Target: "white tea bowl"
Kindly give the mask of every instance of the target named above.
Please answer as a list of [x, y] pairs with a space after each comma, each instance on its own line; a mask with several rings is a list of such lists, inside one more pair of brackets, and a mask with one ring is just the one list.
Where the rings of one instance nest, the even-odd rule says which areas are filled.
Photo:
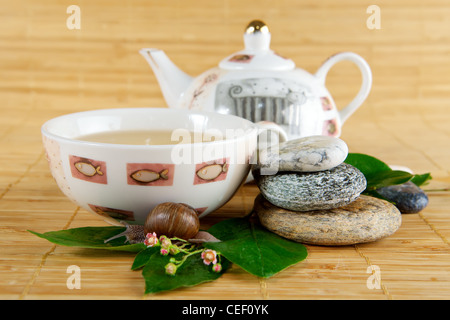
[[[162, 202], [185, 203], [196, 209], [200, 218], [214, 211], [229, 201], [248, 175], [251, 161], [257, 147], [258, 125], [237, 116], [219, 114], [214, 112], [179, 110], [164, 108], [131, 108], [129, 109], [104, 109], [68, 114], [47, 121], [42, 127], [43, 142], [52, 175], [63, 193], [77, 205], [113, 224], [123, 221], [133, 224], [143, 224], [150, 210]], [[142, 145], [107, 143], [81, 140], [81, 137], [96, 133], [129, 131], [132, 130], [170, 131], [175, 144], [151, 145]], [[201, 134], [216, 137], [215, 141], [202, 142]], [[193, 141], [188, 132], [194, 132]]]

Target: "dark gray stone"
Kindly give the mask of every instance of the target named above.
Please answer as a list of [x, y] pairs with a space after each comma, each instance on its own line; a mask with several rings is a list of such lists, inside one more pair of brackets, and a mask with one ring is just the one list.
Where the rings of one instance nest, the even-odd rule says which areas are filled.
[[372, 197], [362, 195], [349, 205], [339, 208], [324, 210], [316, 210], [303, 212], [286, 210], [273, 205], [260, 194], [255, 200], [254, 209], [262, 225], [270, 231], [288, 239], [302, 243], [316, 245], [336, 246], [370, 242], [382, 239], [395, 233], [401, 225], [401, 213], [395, 206], [386, 201]]
[[415, 213], [419, 212], [425, 208], [428, 204], [428, 197], [424, 191], [413, 183], [412, 182], [408, 182], [403, 184], [390, 186], [381, 188], [377, 190], [384, 198], [395, 203], [396, 207], [403, 213]]
[[259, 170], [253, 170], [253, 175], [258, 186], [263, 196], [270, 202], [275, 205], [289, 210], [300, 211], [305, 211], [321, 209], [328, 209], [340, 207], [350, 203], [355, 200], [366, 187], [367, 182], [363, 174], [356, 168], [343, 162], [342, 164], [332, 169], [324, 171], [308, 173], [290, 172], [281, 172], [275, 175], [261, 175]]

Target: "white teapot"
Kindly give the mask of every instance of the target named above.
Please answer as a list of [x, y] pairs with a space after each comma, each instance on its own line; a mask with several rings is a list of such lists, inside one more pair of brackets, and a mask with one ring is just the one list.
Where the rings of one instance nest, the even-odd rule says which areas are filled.
[[[286, 134], [288, 140], [313, 135], [340, 136], [343, 123], [361, 105], [368, 95], [372, 84], [372, 76], [370, 68], [364, 59], [352, 52], [344, 52], [336, 54], [327, 59], [314, 75], [296, 67], [294, 62], [279, 55], [270, 49], [271, 35], [267, 26], [262, 21], [256, 20], [247, 25], [244, 35], [245, 49], [225, 58], [215, 67], [194, 78], [188, 75], [175, 66], [162, 50], [145, 48], [140, 51], [152, 68], [160, 85], [162, 92], [169, 107], [174, 108], [214, 111], [225, 114], [233, 114], [255, 122], [275, 122]], [[334, 101], [325, 86], [326, 76], [332, 66], [341, 60], [348, 60], [356, 64], [362, 73], [362, 85], [356, 97], [342, 110], [337, 109]]]

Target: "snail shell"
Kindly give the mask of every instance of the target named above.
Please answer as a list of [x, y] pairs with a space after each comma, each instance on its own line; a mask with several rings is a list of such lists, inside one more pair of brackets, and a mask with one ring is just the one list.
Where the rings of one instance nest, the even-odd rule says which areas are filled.
[[166, 202], [158, 205], [148, 214], [144, 226], [144, 230], [145, 234], [154, 232], [158, 235], [165, 235], [170, 238], [175, 237], [187, 240], [195, 237], [199, 231], [200, 224], [197, 212], [195, 209], [188, 205], [183, 203], [178, 203]]

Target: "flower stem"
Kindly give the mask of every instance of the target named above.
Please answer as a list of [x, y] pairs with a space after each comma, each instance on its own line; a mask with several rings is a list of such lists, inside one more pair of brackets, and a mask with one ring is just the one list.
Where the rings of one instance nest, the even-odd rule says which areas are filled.
[[172, 237], [174, 238], [170, 238], [170, 240], [175, 240], [180, 241], [185, 243], [189, 243], [187, 240], [176, 237]]
[[177, 267], [177, 268], [181, 266], [187, 259], [189, 257], [195, 254], [199, 253], [204, 250], [202, 249], [200, 249], [195, 251], [189, 252], [183, 256], [184, 257], [180, 260], [175, 260], [174, 263]]

